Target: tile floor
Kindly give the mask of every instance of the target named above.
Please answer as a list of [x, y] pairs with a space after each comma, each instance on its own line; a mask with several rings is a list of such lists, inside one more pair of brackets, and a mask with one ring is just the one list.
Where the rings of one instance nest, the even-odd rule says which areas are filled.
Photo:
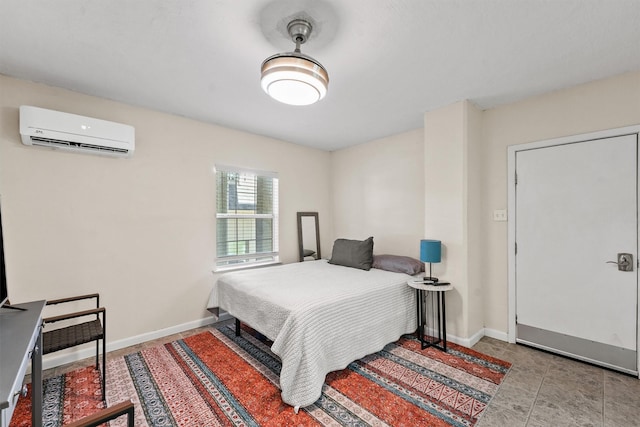
[[[532, 427], [589, 426], [624, 427], [640, 426], [640, 380], [636, 378], [520, 345], [506, 343], [498, 340], [485, 337], [472, 348], [478, 351], [511, 362], [513, 366], [477, 426], [482, 427], [506, 426], [511, 427], [528, 426]], [[125, 355], [145, 347], [165, 343], [206, 330], [209, 326], [200, 328], [108, 353], [108, 358]], [[86, 359], [75, 363], [47, 370], [42, 374], [45, 378], [63, 373], [93, 363], [94, 359]]]
[[485, 337], [472, 348], [478, 351], [511, 362], [513, 366], [478, 424], [478, 427], [503, 426], [515, 427], [522, 426], [540, 427], [545, 426], [592, 426], [623, 427], [640, 426], [640, 379], [517, 344], [511, 344]]

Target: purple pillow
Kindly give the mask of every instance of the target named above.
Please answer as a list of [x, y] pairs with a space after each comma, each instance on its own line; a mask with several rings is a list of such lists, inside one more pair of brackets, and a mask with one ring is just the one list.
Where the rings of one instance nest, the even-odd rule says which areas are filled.
[[424, 271], [424, 263], [416, 259], [407, 256], [389, 255], [374, 255], [373, 260], [372, 267], [393, 272], [406, 273], [404, 274], [414, 275]]

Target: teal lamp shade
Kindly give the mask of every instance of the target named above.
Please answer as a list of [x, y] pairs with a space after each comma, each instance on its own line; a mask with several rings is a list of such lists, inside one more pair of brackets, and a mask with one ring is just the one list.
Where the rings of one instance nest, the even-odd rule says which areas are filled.
[[437, 263], [441, 262], [441, 240], [435, 240], [423, 239], [420, 243], [420, 261], [429, 263], [429, 276], [424, 279], [429, 280], [436, 282], [439, 280], [431, 275], [431, 263]]
[[441, 262], [441, 241], [437, 240], [421, 240], [420, 245], [420, 260], [424, 262], [435, 263]]

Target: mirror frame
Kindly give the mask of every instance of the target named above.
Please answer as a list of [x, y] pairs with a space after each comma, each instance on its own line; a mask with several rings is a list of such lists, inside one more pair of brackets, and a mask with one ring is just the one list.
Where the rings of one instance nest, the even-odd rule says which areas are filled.
[[316, 246], [316, 260], [321, 259], [320, 245], [319, 222], [318, 216], [318, 212], [297, 212], [298, 237], [299, 255], [299, 260], [300, 262], [304, 261], [303, 243], [302, 228], [302, 217], [315, 217]]

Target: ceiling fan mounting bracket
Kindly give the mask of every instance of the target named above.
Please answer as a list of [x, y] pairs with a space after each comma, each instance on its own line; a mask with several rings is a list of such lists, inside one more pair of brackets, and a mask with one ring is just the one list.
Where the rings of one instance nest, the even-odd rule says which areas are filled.
[[299, 44], [304, 44], [308, 39], [310, 35], [312, 30], [312, 26], [310, 22], [306, 20], [302, 19], [293, 19], [287, 26], [287, 30], [294, 43]]

